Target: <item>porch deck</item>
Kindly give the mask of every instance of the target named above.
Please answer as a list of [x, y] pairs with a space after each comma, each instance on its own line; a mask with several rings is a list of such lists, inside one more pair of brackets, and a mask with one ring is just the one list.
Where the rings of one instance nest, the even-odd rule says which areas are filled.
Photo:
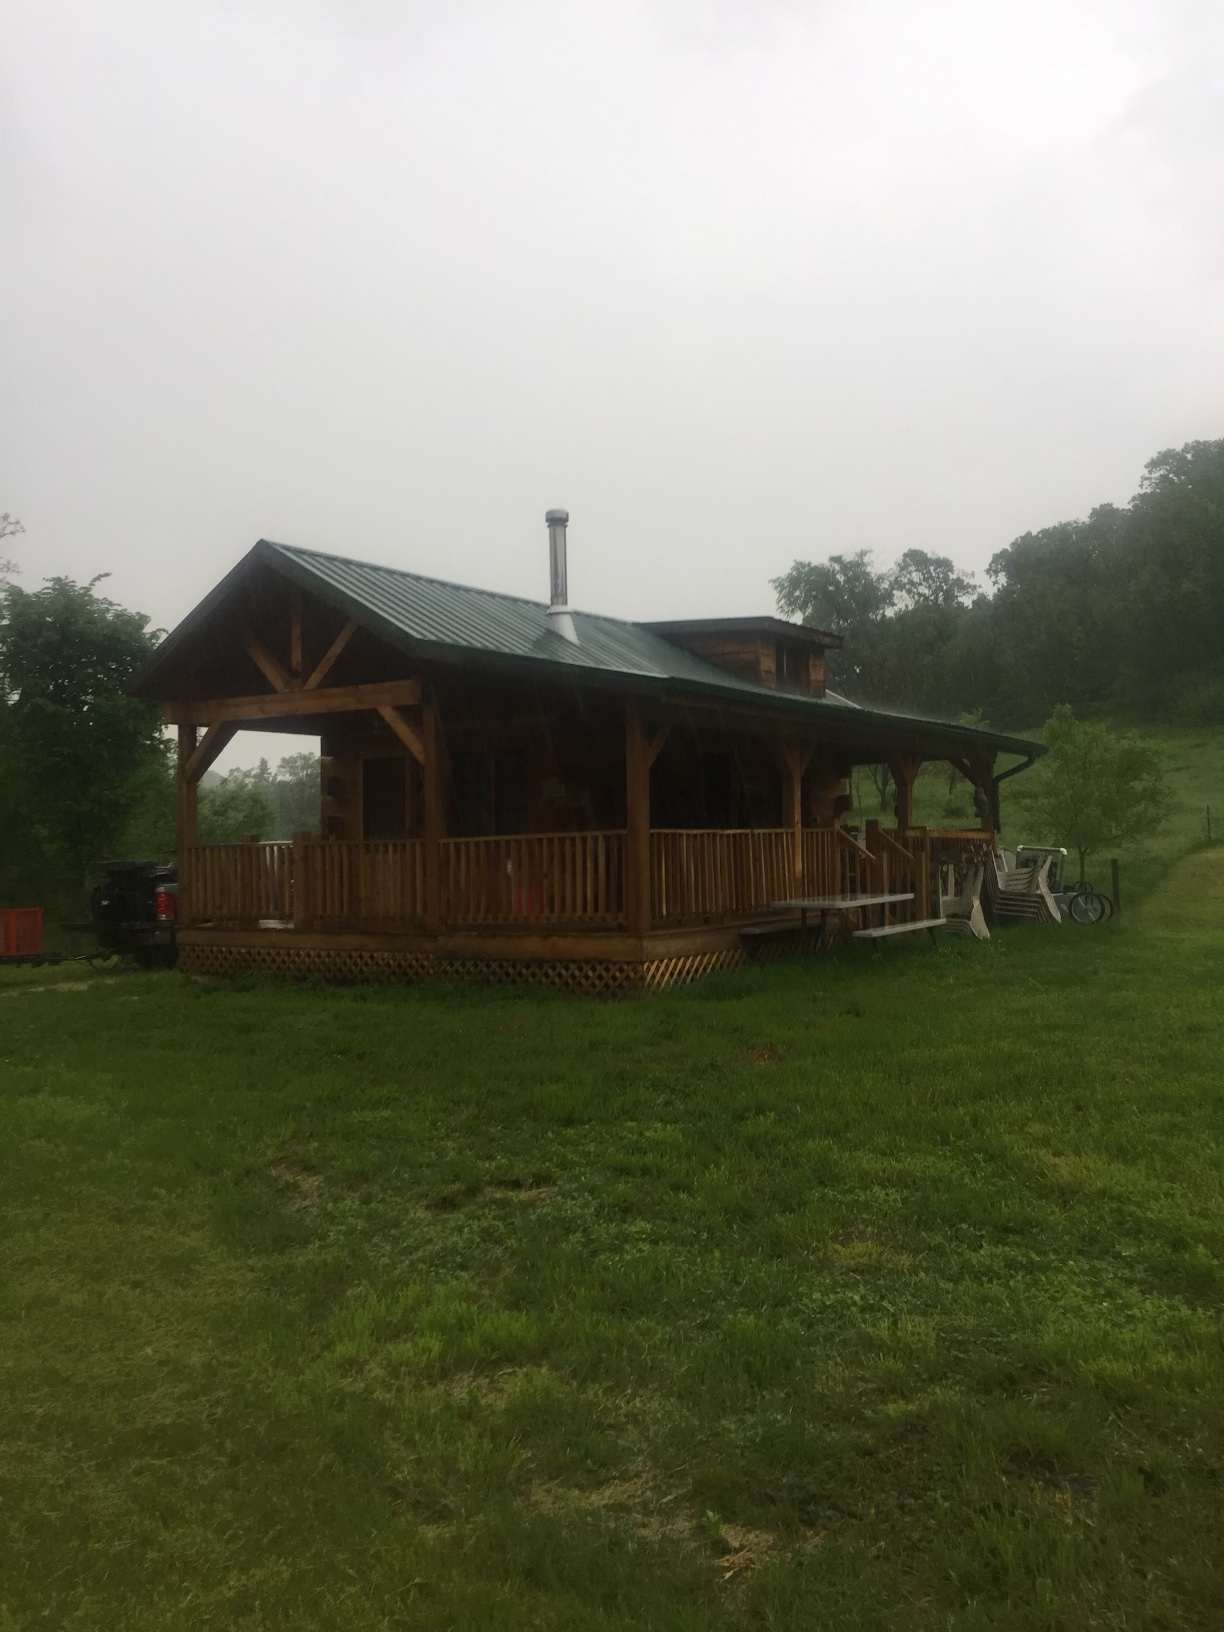
[[743, 962], [742, 929], [778, 915], [778, 903], [797, 896], [911, 892], [914, 900], [890, 908], [893, 921], [927, 917], [938, 896], [938, 868], [969, 848], [993, 842], [989, 833], [934, 834], [922, 829], [889, 832], [870, 822], [860, 840], [841, 828], [773, 829], [652, 829], [649, 836], [649, 918], [632, 923], [624, 830], [445, 839], [438, 842], [319, 839], [188, 847], [183, 858], [179, 940], [185, 968], [219, 974], [246, 967], [288, 972], [412, 978], [427, 975], [543, 980], [590, 990], [670, 984]]

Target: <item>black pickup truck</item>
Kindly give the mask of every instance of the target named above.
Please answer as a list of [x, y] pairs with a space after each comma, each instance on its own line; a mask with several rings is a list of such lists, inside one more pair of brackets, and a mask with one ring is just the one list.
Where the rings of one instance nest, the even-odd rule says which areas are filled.
[[151, 861], [117, 860], [102, 863], [102, 880], [91, 897], [91, 915], [99, 943], [110, 951], [130, 954], [145, 965], [171, 965], [175, 959], [175, 936], [177, 916], [177, 878], [175, 866]]

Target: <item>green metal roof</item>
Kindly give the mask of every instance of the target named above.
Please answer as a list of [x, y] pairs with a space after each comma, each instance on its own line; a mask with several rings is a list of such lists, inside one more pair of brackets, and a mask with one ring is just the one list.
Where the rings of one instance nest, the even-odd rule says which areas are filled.
[[572, 610], [577, 642], [558, 635], [544, 603], [467, 586], [351, 558], [260, 540], [242, 561], [168, 637], [132, 689], [156, 697], [156, 675], [161, 663], [225, 597], [236, 581], [260, 561], [267, 563], [385, 638], [416, 655], [447, 661], [499, 662], [568, 672], [576, 682], [609, 682], [618, 677], [631, 688], [714, 695], [812, 719], [818, 714], [830, 724], [887, 727], [907, 726], [922, 733], [1032, 756], [1042, 752], [1041, 745], [991, 732], [857, 705], [833, 694], [822, 698], [782, 691], [737, 676], [670, 641], [645, 624]]

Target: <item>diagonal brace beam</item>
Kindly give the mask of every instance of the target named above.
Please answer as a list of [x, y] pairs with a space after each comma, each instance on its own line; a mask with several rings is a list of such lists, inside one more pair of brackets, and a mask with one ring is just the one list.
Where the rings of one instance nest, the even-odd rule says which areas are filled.
[[663, 725], [646, 744], [646, 756], [648, 767], [652, 767], [663, 749], [670, 734], [671, 725]]
[[209, 725], [204, 735], [186, 762], [184, 769], [185, 780], [190, 783], [197, 783], [228, 745], [239, 728], [237, 722], [220, 721]]
[[289, 675], [280, 663], [261, 641], [252, 632], [248, 632], [245, 639], [245, 648], [247, 653], [259, 668], [275, 691], [284, 693], [293, 689], [293, 684]]
[[380, 705], [377, 709], [378, 713], [396, 736], [420, 764], [425, 764], [425, 747], [423, 739], [407, 721], [399, 709], [392, 705]]
[[310, 691], [318, 688], [347, 646], [357, 628], [355, 620], [349, 619], [343, 626], [314, 669], [304, 682], [303, 690]]

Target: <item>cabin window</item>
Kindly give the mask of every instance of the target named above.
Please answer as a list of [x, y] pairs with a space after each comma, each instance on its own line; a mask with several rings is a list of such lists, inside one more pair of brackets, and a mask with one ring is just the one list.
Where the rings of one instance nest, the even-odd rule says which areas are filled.
[[779, 642], [777, 650], [777, 685], [793, 691], [810, 691], [810, 669], [808, 648], [797, 643]]

